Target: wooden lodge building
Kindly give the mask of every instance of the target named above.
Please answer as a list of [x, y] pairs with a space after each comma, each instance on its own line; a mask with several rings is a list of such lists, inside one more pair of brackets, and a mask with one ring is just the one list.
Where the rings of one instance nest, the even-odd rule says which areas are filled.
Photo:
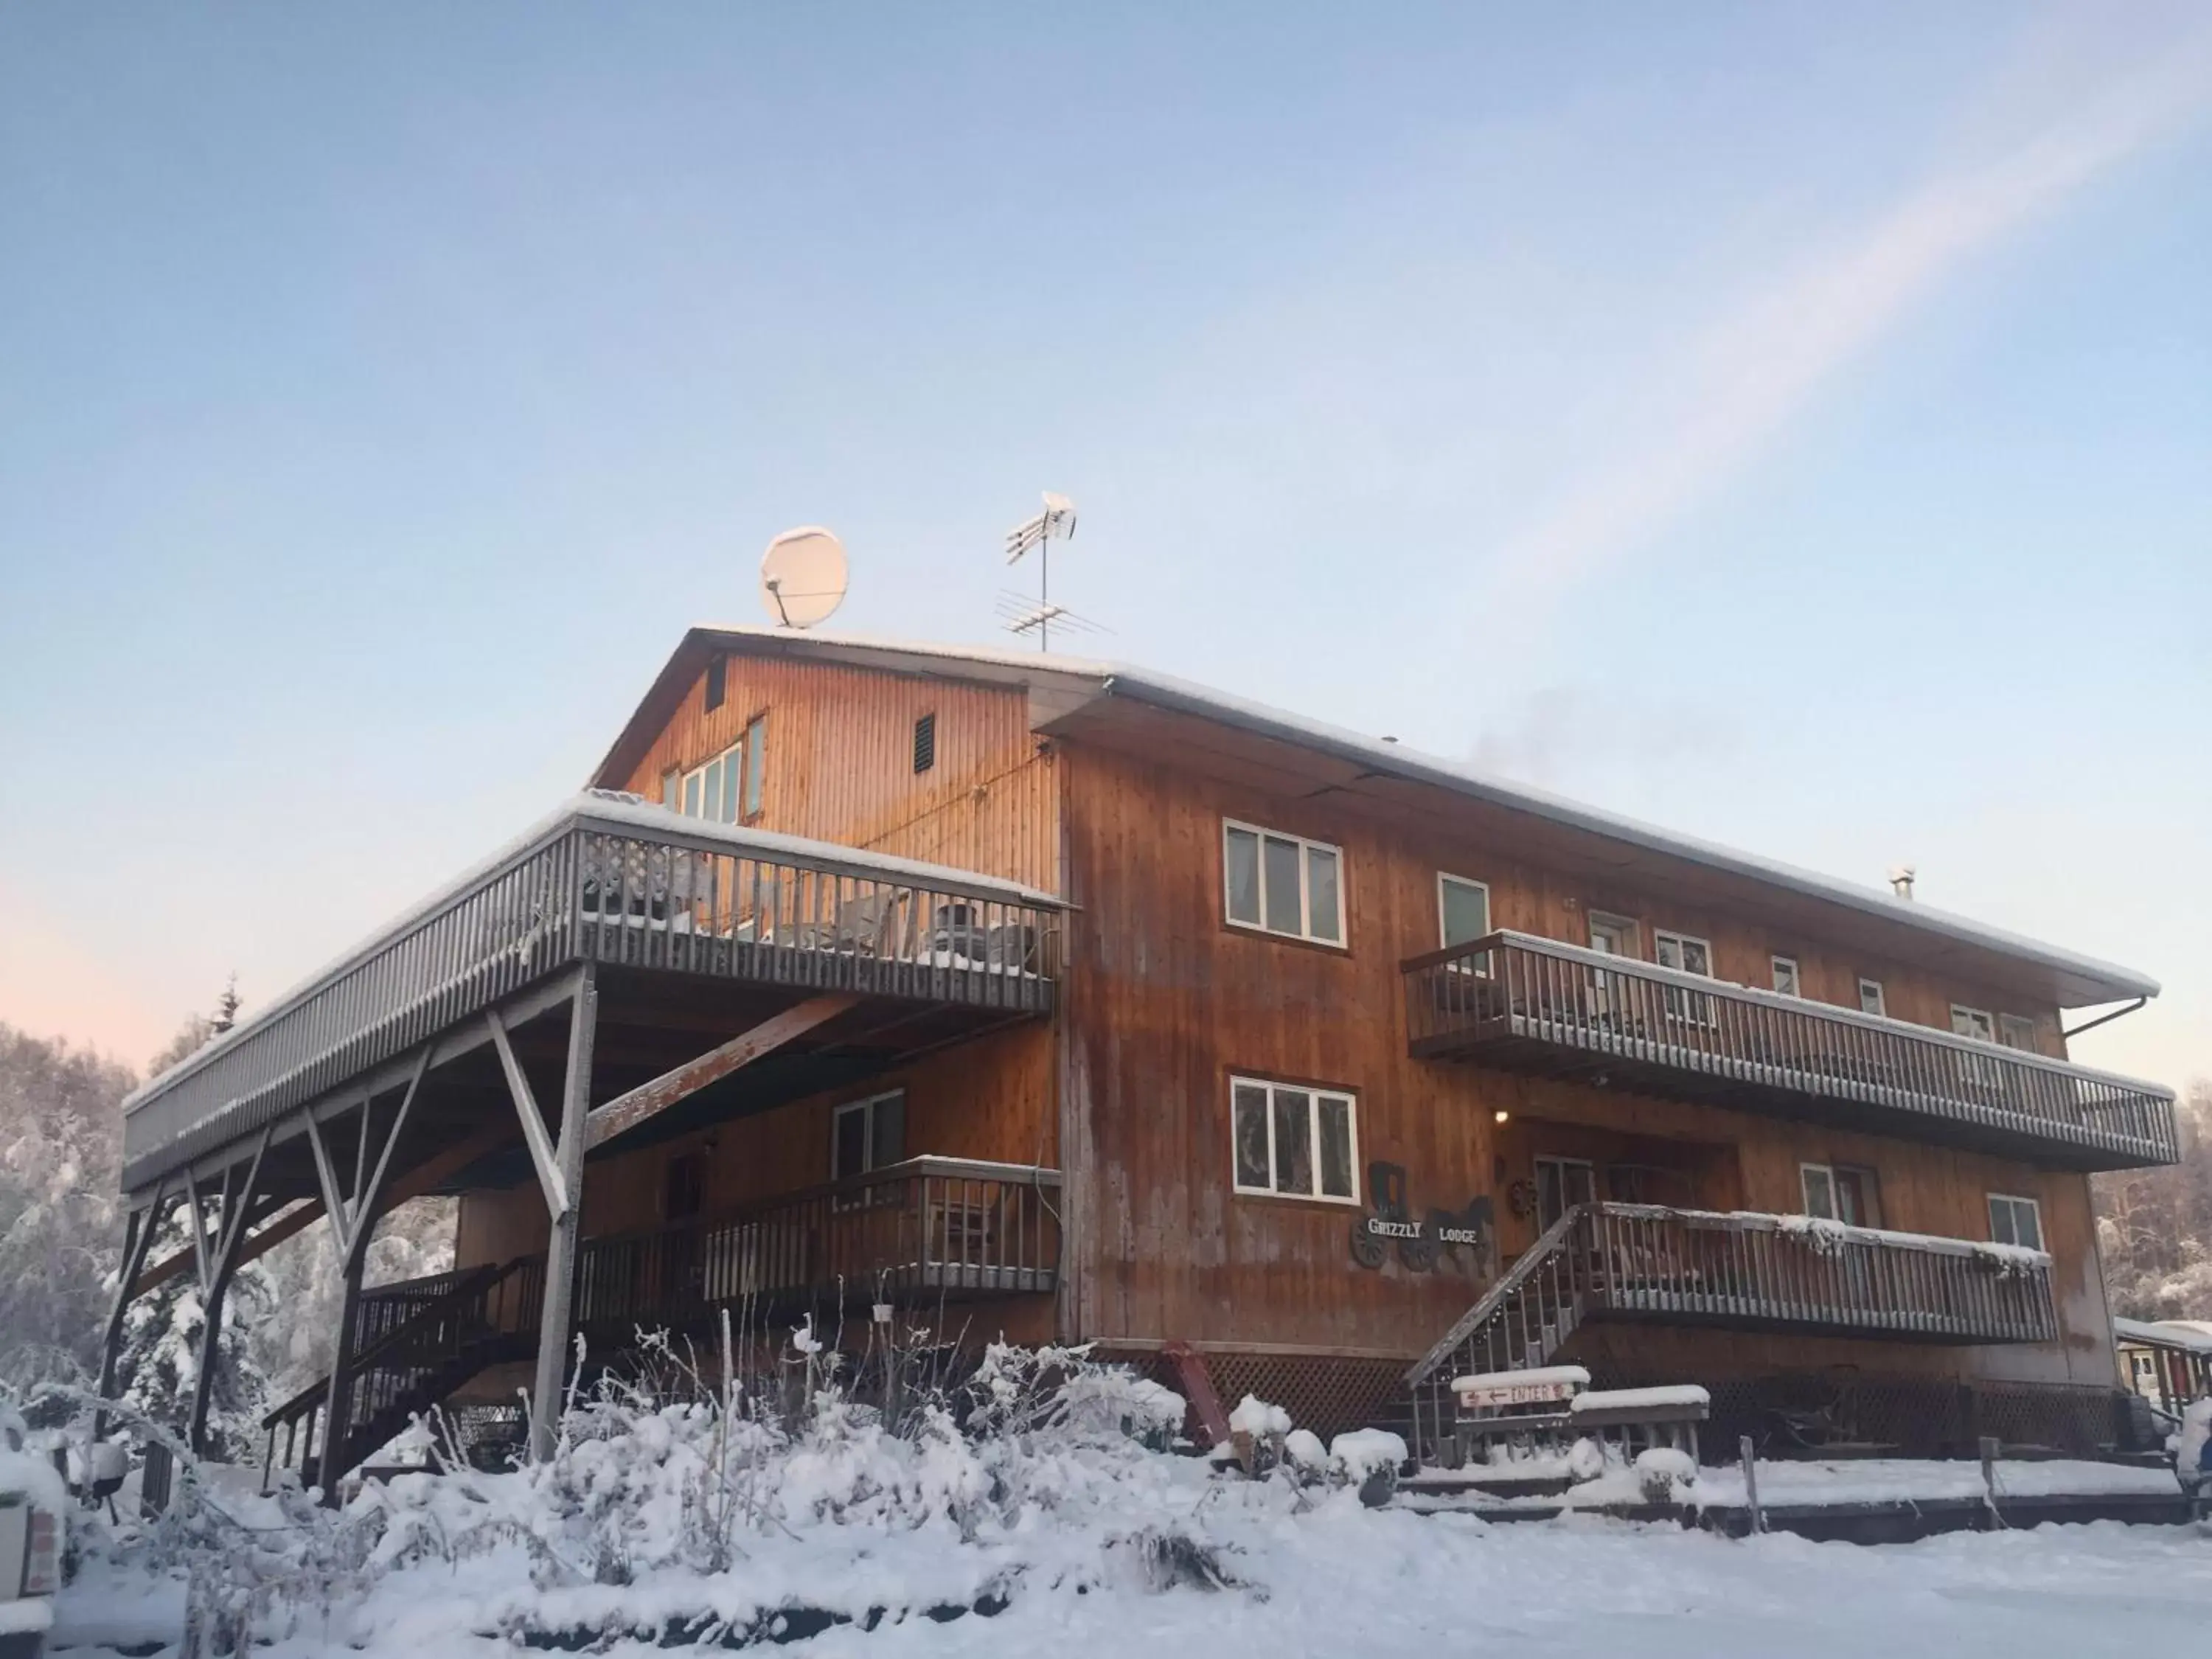
[[[1119, 665], [746, 629], [688, 633], [576, 799], [299, 988], [139, 1091], [125, 1109], [131, 1293], [182, 1272], [217, 1297], [239, 1260], [326, 1217], [351, 1273], [338, 1374], [271, 1414], [274, 1450], [326, 1477], [349, 1468], [434, 1401], [549, 1397], [579, 1328], [597, 1356], [619, 1355], [641, 1325], [708, 1334], [723, 1310], [781, 1334], [803, 1317], [864, 1334], [879, 1304], [946, 1338], [1081, 1340], [1155, 1367], [1193, 1395], [1261, 1393], [1323, 1432], [1370, 1420], [1408, 1424], [1433, 1443], [1456, 1374], [1572, 1360], [1608, 1385], [1705, 1382], [1723, 1431], [1942, 1451], [1984, 1435], [2085, 1450], [2125, 1435], [2087, 1175], [2175, 1158], [2172, 1093], [2069, 1062], [2066, 1010], [2154, 995], [2149, 978], [1872, 891], [1654, 830], [1380, 743]], [[362, 1290], [360, 1264], [378, 1213], [428, 1192], [460, 1195], [454, 1271], [430, 1281]], [[194, 1247], [157, 1260], [152, 1222], [180, 1204], [199, 1221]]]

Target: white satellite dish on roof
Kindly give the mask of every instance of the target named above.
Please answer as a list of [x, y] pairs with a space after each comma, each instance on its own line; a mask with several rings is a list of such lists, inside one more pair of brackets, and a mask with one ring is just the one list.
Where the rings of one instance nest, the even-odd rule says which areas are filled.
[[771, 618], [781, 626], [804, 629], [826, 619], [837, 609], [847, 592], [848, 564], [842, 544], [830, 531], [819, 526], [804, 526], [783, 532], [769, 543], [761, 563], [762, 597]]

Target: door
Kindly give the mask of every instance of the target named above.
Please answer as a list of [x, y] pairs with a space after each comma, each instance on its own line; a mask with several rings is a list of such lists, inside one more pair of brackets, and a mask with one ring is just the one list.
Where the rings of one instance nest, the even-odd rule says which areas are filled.
[[[1632, 957], [1637, 956], [1637, 924], [1626, 919], [1593, 912], [1589, 915], [1589, 945], [1591, 950], [1607, 955]], [[1610, 1020], [1625, 1007], [1626, 988], [1614, 975], [1594, 969], [1591, 975], [1591, 999], [1594, 1012], [1599, 1019]]]
[[1539, 1156], [1535, 1160], [1539, 1232], [1549, 1230], [1571, 1206], [1593, 1202], [1595, 1196], [1595, 1170], [1590, 1160]]

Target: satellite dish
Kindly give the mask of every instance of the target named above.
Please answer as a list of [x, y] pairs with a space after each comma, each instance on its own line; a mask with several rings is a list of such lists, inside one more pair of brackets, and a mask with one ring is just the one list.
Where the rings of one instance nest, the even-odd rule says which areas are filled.
[[803, 526], [782, 532], [770, 542], [761, 562], [762, 598], [771, 618], [781, 625], [795, 629], [808, 628], [829, 617], [840, 605], [847, 590], [848, 568], [843, 545], [830, 531], [819, 526]]

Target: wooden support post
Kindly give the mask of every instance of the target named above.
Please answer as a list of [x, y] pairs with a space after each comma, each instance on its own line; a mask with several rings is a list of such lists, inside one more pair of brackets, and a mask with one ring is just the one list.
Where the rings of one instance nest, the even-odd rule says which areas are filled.
[[[555, 1177], [547, 1182], [549, 1201], [558, 1196], [566, 1201], [551, 1207], [535, 1387], [531, 1403], [531, 1440], [533, 1458], [550, 1458], [557, 1442], [567, 1363], [577, 1243], [580, 1233], [583, 1175], [597, 1005], [595, 964], [587, 961], [578, 971], [572, 1006]], [[524, 1082], [516, 1102], [527, 1123], [537, 1116]], [[503, 1038], [499, 1045], [513, 1084], [520, 1079]]]
[[[156, 1185], [151, 1201], [142, 1210], [133, 1211], [127, 1219], [123, 1265], [115, 1297], [104, 1333], [98, 1393], [102, 1400], [113, 1399], [117, 1389], [122, 1334], [128, 1308], [137, 1288], [135, 1283], [166, 1208], [167, 1179]], [[95, 1443], [106, 1437], [105, 1413], [95, 1413], [94, 1431]]]
[[[240, 1184], [234, 1192], [232, 1170], [225, 1170], [217, 1218], [215, 1255], [204, 1285], [203, 1328], [199, 1359], [185, 1439], [196, 1455], [206, 1453], [206, 1425], [215, 1375], [221, 1358], [220, 1344], [223, 1304], [252, 1212], [262, 1164], [270, 1140], [271, 1128], [264, 1128]], [[193, 1219], [196, 1231], [200, 1224], [197, 1212]]]
[[1766, 1529], [1763, 1510], [1758, 1495], [1755, 1450], [1752, 1437], [1746, 1435], [1740, 1437], [1739, 1449], [1741, 1465], [1743, 1474], [1751, 1532], [1754, 1534], [1764, 1534]]
[[317, 1480], [325, 1504], [336, 1506], [341, 1478], [346, 1468], [346, 1443], [353, 1428], [351, 1365], [368, 1249], [384, 1205], [393, 1152], [405, 1130], [432, 1055], [427, 1046], [421, 1054], [371, 1171], [368, 1160], [373, 1097], [362, 1100], [363, 1120], [357, 1144], [354, 1194], [349, 1200], [336, 1193], [319, 1138], [313, 1140], [341, 1261], [342, 1289], [339, 1328], [323, 1414], [324, 1437]]
[[365, 1253], [343, 1252], [341, 1310], [337, 1339], [323, 1418], [323, 1437], [316, 1468], [316, 1480], [324, 1504], [335, 1507], [338, 1501], [339, 1482], [344, 1469], [345, 1442], [350, 1431], [351, 1388], [349, 1372], [354, 1356], [354, 1334], [358, 1321]]

